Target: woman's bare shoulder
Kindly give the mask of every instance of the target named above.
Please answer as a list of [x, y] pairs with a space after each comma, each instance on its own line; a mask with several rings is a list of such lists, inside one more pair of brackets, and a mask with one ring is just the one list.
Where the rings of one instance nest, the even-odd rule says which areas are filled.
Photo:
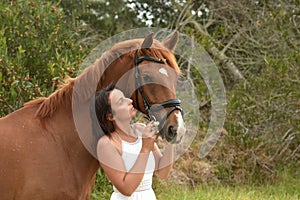
[[102, 136], [98, 141], [97, 146], [97, 152], [101, 153], [101, 151], [103, 155], [103, 152], [111, 151], [112, 152], [116, 152], [121, 155], [122, 149], [121, 144], [117, 142], [110, 137], [106, 135]]
[[111, 143], [110, 142], [110, 140], [108, 136], [106, 135], [102, 136], [98, 141], [98, 144], [96, 145], [102, 145]]

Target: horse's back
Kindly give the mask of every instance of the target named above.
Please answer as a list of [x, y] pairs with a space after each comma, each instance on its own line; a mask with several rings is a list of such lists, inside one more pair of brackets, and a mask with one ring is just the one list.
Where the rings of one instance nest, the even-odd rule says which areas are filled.
[[[64, 173], [63, 169], [69, 167], [65, 160], [63, 147], [59, 143], [51, 132], [42, 127], [40, 120], [36, 119], [34, 116], [36, 109], [35, 107], [23, 108], [12, 113], [7, 116], [0, 119], [0, 177], [0, 200], [11, 199], [54, 199], [58, 198], [63, 199], [75, 199], [75, 193], [72, 188], [72, 183], [69, 183], [70, 186], [66, 186], [72, 178], [69, 173]], [[54, 192], [51, 194], [47, 193], [49, 192]], [[69, 190], [71, 192], [65, 192]]]

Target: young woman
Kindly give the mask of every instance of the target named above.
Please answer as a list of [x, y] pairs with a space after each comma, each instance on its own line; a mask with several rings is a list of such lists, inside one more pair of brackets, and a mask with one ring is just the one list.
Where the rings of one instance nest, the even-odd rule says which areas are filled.
[[100, 125], [105, 135], [99, 139], [97, 147], [97, 153], [100, 164], [113, 186], [114, 193], [111, 196], [111, 200], [119, 200], [124, 199], [129, 200], [136, 200], [140, 199], [147, 200], [155, 200], [156, 196], [152, 188], [152, 178], [154, 174], [160, 178], [167, 178], [172, 167], [173, 159], [173, 145], [169, 144], [164, 148], [164, 154], [163, 156], [155, 142], [157, 138], [157, 132], [152, 130], [153, 126], [152, 121], [146, 125], [141, 123], [130, 124], [132, 118], [135, 117], [136, 112], [132, 104], [132, 100], [124, 96], [123, 92], [112, 85], [103, 89], [96, 94], [95, 104], [96, 114]]

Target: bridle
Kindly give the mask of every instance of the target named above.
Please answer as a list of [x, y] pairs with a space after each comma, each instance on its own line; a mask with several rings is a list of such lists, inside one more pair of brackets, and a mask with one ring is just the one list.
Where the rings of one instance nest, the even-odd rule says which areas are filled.
[[156, 117], [152, 114], [162, 109], [169, 108], [171, 108], [166, 114], [159, 122], [159, 129], [160, 131], [165, 122], [170, 115], [170, 114], [176, 110], [179, 110], [182, 114], [183, 116], [183, 110], [180, 106], [181, 102], [181, 100], [177, 98], [168, 100], [154, 105], [151, 105], [148, 100], [144, 93], [142, 85], [142, 79], [138, 65], [142, 62], [144, 61], [148, 61], [157, 63], [164, 64], [163, 60], [148, 56], [144, 56], [138, 57], [138, 50], [136, 50], [135, 55], [135, 81], [136, 93], [135, 91], [137, 109], [140, 110], [140, 109], [138, 101], [138, 93], [140, 93], [142, 98], [143, 103], [146, 111], [151, 121], [156, 121]]

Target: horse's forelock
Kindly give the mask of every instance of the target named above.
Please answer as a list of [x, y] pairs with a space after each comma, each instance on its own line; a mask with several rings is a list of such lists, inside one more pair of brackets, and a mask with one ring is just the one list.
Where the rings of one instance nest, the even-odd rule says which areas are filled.
[[163, 44], [156, 40], [154, 40], [154, 42], [151, 48], [147, 49], [142, 49], [142, 55], [139, 56], [145, 55], [150, 56], [152, 56], [161, 59], [167, 59], [168, 61], [169, 66], [173, 68], [178, 74], [180, 74], [182, 73], [178, 65], [175, 57], [173, 53], [168, 49], [164, 46], [163, 45]]
[[179, 74], [181, 75], [182, 73], [178, 65], [174, 54], [169, 51], [163, 51], [162, 53], [164, 58], [167, 58], [168, 60], [168, 62], [170, 66], [171, 67]]

